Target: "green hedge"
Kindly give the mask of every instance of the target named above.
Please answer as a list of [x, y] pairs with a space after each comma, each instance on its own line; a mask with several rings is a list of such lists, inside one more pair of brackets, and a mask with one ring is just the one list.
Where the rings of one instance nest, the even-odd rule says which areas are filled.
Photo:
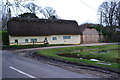
[[9, 36], [7, 31], [2, 31], [2, 44], [5, 45], [9, 45]]

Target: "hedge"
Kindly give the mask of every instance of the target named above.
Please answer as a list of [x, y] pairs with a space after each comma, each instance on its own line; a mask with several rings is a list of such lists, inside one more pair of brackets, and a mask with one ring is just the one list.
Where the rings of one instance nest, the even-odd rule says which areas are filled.
[[[6, 31], [2, 31], [2, 44], [5, 45], [9, 45], [9, 39], [8, 32]], [[1, 33], [1, 32], [0, 31], [0, 33]]]

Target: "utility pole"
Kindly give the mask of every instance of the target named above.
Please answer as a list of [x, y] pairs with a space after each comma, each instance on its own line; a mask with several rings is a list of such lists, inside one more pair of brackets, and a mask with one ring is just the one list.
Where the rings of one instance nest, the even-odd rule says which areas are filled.
[[102, 42], [102, 10], [100, 13], [100, 42]]
[[102, 25], [102, 10], [100, 13], [100, 25]]

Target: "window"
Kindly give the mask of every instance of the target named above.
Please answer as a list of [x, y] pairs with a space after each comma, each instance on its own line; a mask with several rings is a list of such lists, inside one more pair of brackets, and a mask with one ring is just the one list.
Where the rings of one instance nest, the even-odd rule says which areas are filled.
[[31, 39], [31, 42], [37, 42], [37, 39]]
[[28, 39], [25, 39], [25, 43], [28, 43], [29, 42]]
[[63, 39], [70, 39], [72, 37], [70, 36], [63, 36]]
[[15, 39], [15, 43], [18, 43], [18, 39]]
[[52, 40], [57, 40], [57, 37], [52, 37]]

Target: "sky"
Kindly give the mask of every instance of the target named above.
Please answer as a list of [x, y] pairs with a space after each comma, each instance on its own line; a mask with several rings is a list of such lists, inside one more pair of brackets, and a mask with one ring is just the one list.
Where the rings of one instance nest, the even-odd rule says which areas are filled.
[[[85, 23], [99, 23], [99, 20], [98, 20], [100, 16], [99, 14], [98, 16], [98, 8], [104, 0], [36, 0], [33, 2], [40, 6], [45, 7], [47, 6], [52, 7], [56, 10], [57, 15], [62, 19], [69, 20], [75, 20], [77, 21], [79, 25]], [[37, 16], [41, 17], [41, 15], [37, 14]]]
[[[62, 19], [69, 20], [75, 20], [77, 21], [79, 25], [85, 23], [99, 23], [99, 19], [100, 15], [98, 15], [98, 7], [106, 0], [35, 0], [31, 2], [35, 3], [37, 5], [43, 7], [41, 8], [47, 7], [51, 7], [56, 10], [57, 15]], [[36, 15], [40, 18], [43, 18], [43, 14], [42, 16], [40, 13]], [[22, 3], [26, 3], [30, 1], [28, 0], [19, 0], [22, 1], [26, 1], [24, 2]], [[14, 0], [7, 0], [11, 2]], [[14, 11], [13, 14], [14, 16]]]

